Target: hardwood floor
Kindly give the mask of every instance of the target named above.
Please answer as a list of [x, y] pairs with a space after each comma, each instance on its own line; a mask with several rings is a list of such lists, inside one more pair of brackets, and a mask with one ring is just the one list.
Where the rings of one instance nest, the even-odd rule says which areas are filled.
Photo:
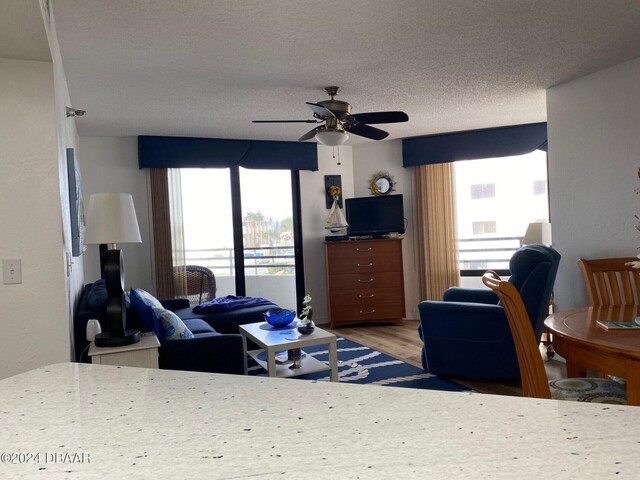
[[[387, 324], [372, 324], [353, 326], [347, 326], [331, 329], [324, 325], [319, 326], [337, 335], [349, 339], [397, 358], [422, 369], [421, 360], [422, 342], [418, 335], [419, 320], [405, 320], [403, 326]], [[472, 389], [482, 393], [517, 396], [521, 395], [521, 389], [518, 381], [512, 382], [485, 382], [452, 378], [451, 379]], [[547, 373], [550, 379], [558, 378], [566, 376], [566, 369], [560, 357], [545, 362]], [[541, 355], [546, 351], [541, 346]]]

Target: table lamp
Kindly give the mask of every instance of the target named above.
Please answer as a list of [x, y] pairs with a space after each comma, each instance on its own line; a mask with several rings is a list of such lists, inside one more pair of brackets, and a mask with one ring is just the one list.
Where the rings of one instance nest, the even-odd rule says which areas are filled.
[[529, 224], [521, 243], [523, 245], [540, 244], [549, 246], [552, 245], [552, 235], [551, 224], [547, 222], [535, 222]]
[[90, 195], [85, 234], [85, 244], [107, 244], [107, 249], [101, 256], [101, 264], [102, 276], [105, 280], [107, 291], [106, 325], [102, 332], [95, 336], [95, 346], [110, 347], [127, 345], [137, 343], [140, 339], [140, 330], [126, 329], [126, 312], [124, 290], [124, 268], [122, 252], [117, 247], [117, 243], [142, 243], [132, 196], [124, 193], [99, 193]]

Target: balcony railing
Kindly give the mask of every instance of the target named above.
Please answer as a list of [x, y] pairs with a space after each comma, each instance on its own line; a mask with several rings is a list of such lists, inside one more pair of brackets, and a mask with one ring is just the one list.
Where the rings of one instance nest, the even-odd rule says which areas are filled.
[[488, 269], [494, 270], [501, 275], [509, 275], [509, 261], [511, 257], [521, 245], [522, 237], [488, 237], [486, 238], [472, 238], [458, 239], [459, 257], [460, 272], [461, 276], [480, 276]]
[[[244, 248], [244, 268], [246, 273], [250, 275], [265, 275], [284, 274], [293, 275], [295, 270], [294, 259], [294, 246], [275, 246], [273, 247], [256, 247]], [[224, 248], [189, 250], [185, 251], [186, 263], [203, 266], [210, 268], [216, 276], [233, 276], [235, 272], [235, 261], [232, 247]]]
[[[491, 238], [468, 238], [458, 239], [459, 253], [459, 265], [461, 276], [481, 276], [486, 270], [491, 269], [496, 271], [500, 274], [507, 275], [510, 258], [521, 245], [522, 237], [493, 237]], [[244, 249], [245, 272], [250, 275], [272, 275], [277, 274], [294, 275], [294, 246], [275, 246], [273, 247], [252, 247]], [[204, 266], [209, 268], [218, 276], [233, 276], [235, 263], [232, 247], [226, 248], [186, 250], [186, 263]]]

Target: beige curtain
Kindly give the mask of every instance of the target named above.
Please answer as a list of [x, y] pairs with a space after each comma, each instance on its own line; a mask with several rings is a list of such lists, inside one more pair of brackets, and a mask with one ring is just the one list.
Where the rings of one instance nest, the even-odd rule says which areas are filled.
[[182, 209], [179, 182], [179, 170], [155, 169], [150, 169], [150, 183], [152, 206], [152, 214], [154, 249], [156, 288], [156, 293], [159, 298], [173, 298], [186, 295], [186, 276], [184, 256], [184, 237], [182, 225]]
[[449, 287], [459, 285], [459, 274], [458, 251], [456, 238], [453, 171], [453, 166], [450, 162], [445, 164], [423, 165], [414, 168], [414, 181], [416, 205], [417, 252], [420, 281], [420, 294], [422, 300], [441, 300], [443, 292]]
[[172, 261], [174, 280], [175, 297], [181, 297], [186, 298], [187, 294], [187, 283], [186, 258], [184, 234], [183, 215], [181, 180], [180, 169], [168, 169], [167, 175], [168, 179], [170, 217], [171, 221]]

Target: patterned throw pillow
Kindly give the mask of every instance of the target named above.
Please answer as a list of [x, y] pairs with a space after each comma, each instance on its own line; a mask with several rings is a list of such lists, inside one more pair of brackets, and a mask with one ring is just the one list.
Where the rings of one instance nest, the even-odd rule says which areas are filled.
[[165, 338], [170, 340], [183, 339], [189, 339], [194, 338], [194, 335], [183, 322], [174, 312], [160, 308], [153, 308], [153, 311], [159, 320], [160, 330], [160, 335]]
[[141, 289], [134, 289], [132, 288], [130, 292], [130, 297], [131, 305], [136, 311], [140, 317], [147, 331], [152, 331], [158, 335], [160, 334], [159, 322], [157, 316], [152, 309], [157, 308], [162, 308], [161, 303], [151, 294]]

